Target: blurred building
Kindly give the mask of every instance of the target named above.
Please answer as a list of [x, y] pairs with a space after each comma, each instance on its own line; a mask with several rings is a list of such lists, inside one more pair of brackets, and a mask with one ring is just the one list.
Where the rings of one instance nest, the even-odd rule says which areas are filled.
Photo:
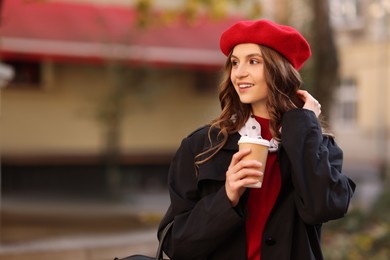
[[[385, 180], [390, 181], [390, 103], [390, 0], [328, 0], [330, 21], [334, 34], [337, 48], [339, 64], [340, 83], [333, 96], [333, 103], [328, 121], [331, 129], [335, 134], [337, 142], [342, 148], [344, 152], [344, 171], [358, 183], [358, 187], [354, 200], [359, 206], [368, 207], [373, 203]], [[313, 15], [308, 7], [307, 1], [299, 0], [289, 1], [279, 0], [275, 6], [274, 17], [281, 20], [287, 19], [293, 25], [304, 29], [306, 23], [311, 21]]]
[[[1, 111], [1, 145], [4, 192], [16, 192], [39, 188], [42, 177], [56, 190], [56, 185], [68, 182], [74, 188], [84, 189], [82, 184], [94, 180], [98, 188], [106, 182], [104, 175], [95, 175], [105, 166], [107, 152], [119, 153], [119, 164], [140, 175], [165, 172], [171, 158], [182, 138], [194, 129], [214, 118], [220, 112], [216, 87], [225, 60], [218, 47], [221, 31], [241, 17], [237, 15], [223, 21], [214, 20], [204, 17], [192, 25], [182, 21], [141, 29], [135, 28], [136, 14], [127, 1], [81, 0], [41, 1], [4, 0], [0, 28], [0, 53], [1, 61], [14, 67], [15, 77], [9, 86], [2, 90]], [[351, 0], [330, 0], [332, 22], [336, 33], [340, 61], [341, 83], [335, 98], [331, 121], [339, 143], [344, 148], [347, 166], [371, 165], [375, 167], [389, 160], [390, 90], [390, 70], [389, 1]], [[281, 20], [288, 16], [298, 28], [309, 15], [302, 0], [289, 1], [285, 0], [271, 1], [263, 0], [263, 17]], [[172, 6], [172, 1], [158, 0], [157, 7]], [[81, 184], [75, 186], [75, 180]]]
[[[390, 16], [390, 0], [328, 0], [331, 24], [335, 37], [339, 59], [340, 84], [337, 90], [333, 95], [334, 103], [330, 120], [331, 128], [335, 133], [338, 142], [344, 151], [346, 166], [353, 171], [363, 172], [370, 168], [380, 168], [387, 164], [387, 170], [390, 160], [390, 137], [389, 133], [390, 125]], [[313, 15], [307, 5], [307, 1], [297, 0], [292, 1], [278, 0], [274, 5], [272, 17], [279, 20], [288, 21], [299, 28], [303, 28]]]
[[[194, 129], [208, 122], [218, 113], [219, 107], [216, 91], [220, 71], [224, 63], [224, 56], [220, 53], [218, 45], [219, 35], [235, 18], [229, 21], [213, 21], [203, 18], [195, 24], [188, 24], [184, 20], [141, 29], [135, 27], [136, 14], [131, 7], [112, 5], [96, 5], [71, 1], [65, 2], [8, 0], [3, 3], [0, 37], [1, 60], [15, 69], [15, 77], [7, 88], [2, 90], [1, 117], [1, 141], [3, 193], [8, 194], [49, 188], [54, 192], [62, 188], [72, 192], [89, 190], [89, 186], [96, 186], [93, 190], [100, 190], [107, 180], [103, 173], [105, 165], [115, 163], [131, 169], [134, 174], [142, 175], [142, 179], [164, 172], [159, 178], [165, 184], [167, 167], [182, 138]], [[119, 154], [118, 158], [112, 158], [113, 154]]]
[[335, 95], [336, 104], [334, 110], [333, 126], [337, 131], [341, 143], [345, 149], [347, 158], [358, 164], [372, 164], [377, 165], [385, 162], [389, 164], [390, 158], [389, 154], [390, 104], [390, 1], [349, 0], [344, 1], [330, 0], [332, 19], [336, 32], [339, 49], [341, 74], [341, 84], [339, 90]]

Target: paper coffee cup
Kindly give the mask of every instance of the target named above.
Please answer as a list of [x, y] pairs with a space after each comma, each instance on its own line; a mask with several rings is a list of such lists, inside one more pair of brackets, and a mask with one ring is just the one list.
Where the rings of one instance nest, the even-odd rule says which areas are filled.
[[[264, 170], [266, 166], [266, 164], [270, 143], [268, 140], [250, 137], [246, 136], [242, 136], [238, 142], [239, 148], [239, 150], [249, 148], [252, 150], [249, 154], [242, 158], [242, 160], [256, 160], [262, 163], [262, 165], [259, 169], [260, 171], [264, 173]], [[252, 185], [248, 185], [245, 187], [257, 188], [261, 188], [262, 184], [262, 177], [258, 182], [258, 183]]]

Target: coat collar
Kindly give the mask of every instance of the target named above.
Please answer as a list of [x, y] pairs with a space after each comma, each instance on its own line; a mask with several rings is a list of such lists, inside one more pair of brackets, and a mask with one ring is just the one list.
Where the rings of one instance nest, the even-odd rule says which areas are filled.
[[226, 143], [223, 148], [223, 149], [230, 150], [238, 150], [238, 142], [241, 136], [238, 132], [236, 133], [232, 134], [228, 136], [228, 139]]
[[[236, 133], [230, 134], [229, 133], [227, 141], [225, 144], [222, 149], [227, 150], [233, 150], [237, 151], [238, 149], [238, 140], [239, 140], [241, 136], [237, 131]], [[215, 128], [211, 130], [211, 135], [213, 143], [215, 143], [221, 141], [221, 138], [217, 138], [218, 134], [220, 130], [219, 128]]]

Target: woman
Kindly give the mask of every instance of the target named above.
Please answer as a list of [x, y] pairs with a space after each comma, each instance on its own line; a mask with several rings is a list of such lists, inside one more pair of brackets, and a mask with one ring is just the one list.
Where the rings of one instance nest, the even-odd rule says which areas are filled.
[[[303, 85], [298, 71], [311, 54], [309, 45], [300, 33], [293, 28], [277, 24], [267, 20], [237, 22], [223, 33], [220, 42], [221, 51], [227, 56], [225, 77], [220, 87], [221, 115], [210, 124], [195, 131], [184, 139], [171, 164], [168, 180], [171, 204], [159, 227], [159, 237], [163, 228], [173, 220], [173, 225], [163, 246], [165, 252], [172, 259], [300, 259], [323, 259], [320, 246], [321, 227], [322, 223], [345, 216], [356, 185], [342, 173], [342, 152], [331, 136], [323, 133], [318, 118], [321, 112], [321, 105], [308, 92], [298, 89]], [[251, 149], [238, 151], [237, 143], [241, 135], [247, 135], [255, 130], [262, 138], [272, 141], [264, 173], [257, 170], [261, 164], [255, 160], [241, 160]], [[245, 187], [258, 181], [262, 179], [261, 189]]]

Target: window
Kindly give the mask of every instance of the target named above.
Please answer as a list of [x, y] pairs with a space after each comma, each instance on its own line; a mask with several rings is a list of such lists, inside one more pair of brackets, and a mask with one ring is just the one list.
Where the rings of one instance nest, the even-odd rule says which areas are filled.
[[41, 86], [42, 79], [41, 74], [41, 63], [33, 61], [5, 61], [3, 62], [13, 67], [14, 71], [14, 76], [10, 84], [12, 84], [12, 88], [37, 88]]
[[210, 70], [212, 71], [203, 71], [199, 70], [194, 73], [195, 81], [194, 83], [196, 91], [201, 94], [206, 94], [215, 93], [215, 92], [218, 88], [220, 78], [220, 74], [216, 71]]
[[343, 80], [341, 85], [336, 96], [337, 96], [337, 108], [338, 108], [336, 112], [338, 121], [342, 121], [340, 123], [352, 125], [356, 124], [357, 118], [357, 89], [355, 80], [351, 78], [348, 78]]
[[330, 10], [330, 15], [331, 21], [333, 25], [339, 28], [358, 29], [362, 27], [362, 22], [363, 17], [362, 12], [362, 5], [361, 0], [329, 0]]

